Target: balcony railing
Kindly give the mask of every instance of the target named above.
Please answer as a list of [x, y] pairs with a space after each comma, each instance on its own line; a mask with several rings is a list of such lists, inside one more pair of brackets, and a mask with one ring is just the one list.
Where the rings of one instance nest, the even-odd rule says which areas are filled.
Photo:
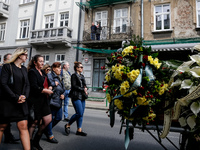
[[3, 0], [0, 0], [0, 17], [8, 18], [9, 14], [9, 5], [4, 3], [4, 2], [1, 1]]
[[31, 32], [31, 36], [29, 40], [29, 43], [39, 45], [43, 43], [52, 43], [50, 44], [59, 43], [71, 43], [72, 35], [72, 29], [71, 29], [68, 27], [61, 27], [57, 28], [52, 28], [37, 30], [29, 31]]
[[[122, 26], [112, 27], [110, 31], [110, 28], [106, 26], [103, 26], [101, 32], [100, 36], [100, 40], [108, 40], [123, 39], [131, 38], [132, 32], [131, 27], [129, 26], [124, 25]], [[89, 30], [84, 30], [83, 35], [83, 41], [90, 41], [91, 39], [91, 31]]]

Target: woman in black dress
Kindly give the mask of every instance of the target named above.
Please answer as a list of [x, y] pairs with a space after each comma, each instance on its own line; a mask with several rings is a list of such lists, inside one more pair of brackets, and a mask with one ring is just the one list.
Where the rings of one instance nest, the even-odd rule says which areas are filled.
[[27, 60], [27, 49], [23, 48], [17, 48], [15, 52], [13, 53], [11, 58], [8, 63], [3, 65], [2, 70], [0, 81], [1, 81], [1, 88], [0, 109], [0, 143], [1, 143], [3, 132], [9, 122], [16, 122], [20, 133], [20, 137], [23, 147], [24, 150], [30, 150], [30, 141], [28, 129], [27, 124], [28, 126], [28, 111], [27, 98], [29, 95], [30, 88], [29, 83], [28, 77], [27, 70], [22, 64], [23, 63]]
[[[45, 73], [41, 70], [44, 64], [44, 61], [43, 56], [39, 55], [35, 55], [29, 63], [28, 68], [28, 74], [30, 85], [30, 94], [28, 102], [29, 102], [29, 106], [33, 106], [34, 110], [35, 117], [34, 121], [30, 122], [29, 126], [29, 130], [31, 142], [31, 147], [33, 148], [37, 148], [38, 150], [42, 150], [42, 149], [39, 144], [39, 142], [41, 138], [43, 132], [46, 127], [51, 121], [52, 120], [50, 107], [48, 99], [48, 95], [52, 94], [53, 93], [52, 90], [47, 87], [45, 87], [45, 80], [47, 83], [47, 78]], [[33, 133], [35, 130], [36, 125], [38, 125], [38, 130], [33, 140], [32, 139]]]

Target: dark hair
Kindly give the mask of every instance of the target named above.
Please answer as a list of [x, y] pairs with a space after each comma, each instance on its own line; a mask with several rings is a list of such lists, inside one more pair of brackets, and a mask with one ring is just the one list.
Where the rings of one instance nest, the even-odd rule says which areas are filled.
[[76, 71], [76, 68], [79, 67], [80, 63], [81, 64], [83, 63], [75, 61], [74, 64], [74, 71]]
[[29, 70], [35, 67], [35, 66], [34, 62], [37, 62], [40, 57], [44, 57], [42, 55], [38, 55], [38, 54], [34, 56], [33, 56], [28, 65], [27, 69]]
[[9, 55], [13, 55], [11, 53], [7, 53], [7, 54], [5, 54], [3, 58], [5, 62], [7, 60], [7, 56]]
[[55, 68], [57, 68], [61, 66], [61, 63], [59, 62], [54, 62], [52, 65], [52, 69]]

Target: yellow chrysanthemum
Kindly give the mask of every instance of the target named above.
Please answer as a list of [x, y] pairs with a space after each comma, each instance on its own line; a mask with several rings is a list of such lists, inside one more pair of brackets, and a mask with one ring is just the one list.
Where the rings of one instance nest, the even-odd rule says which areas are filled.
[[137, 95], [137, 91], [135, 90], [131, 92], [135, 95]]
[[105, 78], [108, 83], [111, 79], [110, 74], [111, 70], [109, 70], [106, 74]]
[[137, 104], [140, 105], [148, 105], [150, 103], [146, 100], [145, 96], [141, 97], [137, 97]]
[[124, 81], [120, 86], [120, 91], [121, 95], [124, 95], [124, 97], [128, 97], [132, 95], [132, 92], [128, 93], [125, 95], [124, 94], [129, 90], [130, 86], [128, 81]]
[[106, 96], [106, 98], [110, 104], [112, 98], [111, 97], [109, 93], [107, 93]]
[[139, 69], [135, 70], [133, 70], [127, 74], [127, 75], [131, 82], [132, 84], [134, 82], [140, 73]]
[[158, 92], [159, 95], [163, 95], [166, 90], [167, 90], [168, 86], [168, 84], [165, 84], [161, 87], [160, 85], [160, 90]]
[[117, 107], [118, 109], [122, 110], [123, 108], [123, 102], [121, 100], [117, 99], [115, 99], [114, 103]]
[[134, 46], [128, 46], [130, 47], [126, 47], [122, 52], [123, 57], [130, 54], [131, 53], [133, 53], [133, 49], [132, 51], [133, 47]]
[[143, 120], [145, 120], [149, 122], [149, 121], [153, 121], [156, 116], [157, 115], [153, 113], [149, 113], [148, 116], [144, 117], [143, 116]]

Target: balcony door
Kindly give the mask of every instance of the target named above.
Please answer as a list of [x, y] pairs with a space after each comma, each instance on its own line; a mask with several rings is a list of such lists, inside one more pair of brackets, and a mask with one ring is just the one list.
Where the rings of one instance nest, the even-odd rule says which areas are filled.
[[[54, 26], [54, 15], [49, 15], [45, 16], [45, 29], [53, 28]], [[56, 30], [45, 30], [45, 37], [54, 36], [56, 35]]]
[[99, 11], [95, 13], [95, 24], [96, 26], [99, 22], [102, 28], [101, 33], [100, 37], [102, 39], [100, 40], [105, 39], [106, 39], [107, 35], [108, 28], [107, 25], [108, 12], [106, 11]]

